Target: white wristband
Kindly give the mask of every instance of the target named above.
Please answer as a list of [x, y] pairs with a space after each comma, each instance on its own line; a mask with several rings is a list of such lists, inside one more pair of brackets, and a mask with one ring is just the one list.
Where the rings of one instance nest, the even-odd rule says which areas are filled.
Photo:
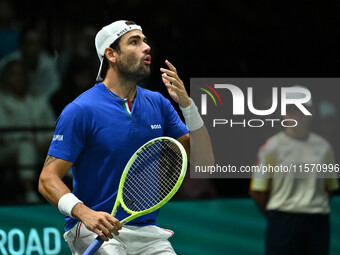
[[184, 108], [180, 106], [180, 108], [183, 114], [185, 121], [186, 124], [189, 131], [194, 131], [200, 128], [204, 125], [204, 123], [198, 111], [198, 109], [193, 100], [190, 97], [191, 104], [187, 107]]
[[58, 208], [60, 212], [71, 217], [72, 217], [72, 210], [76, 204], [80, 203], [84, 203], [78, 199], [75, 195], [71, 193], [67, 193], [60, 198], [58, 202]]

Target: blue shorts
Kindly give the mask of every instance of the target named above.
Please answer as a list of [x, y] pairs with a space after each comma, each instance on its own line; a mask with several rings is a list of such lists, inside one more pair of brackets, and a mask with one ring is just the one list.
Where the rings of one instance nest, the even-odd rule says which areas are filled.
[[329, 214], [314, 214], [292, 213], [277, 211], [268, 211], [267, 216], [268, 224], [266, 234], [266, 255], [327, 255], [329, 252], [330, 230], [329, 221]]

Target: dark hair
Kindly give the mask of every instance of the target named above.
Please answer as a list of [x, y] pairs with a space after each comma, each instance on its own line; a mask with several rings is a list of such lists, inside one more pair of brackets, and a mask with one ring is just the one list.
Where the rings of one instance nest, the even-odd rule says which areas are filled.
[[[107, 58], [104, 53], [103, 61], [102, 66], [102, 67], [100, 75], [103, 79], [105, 79], [105, 75], [106, 76], [109, 65]], [[119, 42], [120, 42], [120, 38], [117, 39], [117, 40], [112, 43], [109, 47], [117, 51], [119, 55], [120, 51], [120, 47]]]
[[[105, 55], [105, 53], [103, 59], [102, 68], [100, 74], [100, 76], [104, 79], [105, 79], [109, 65], [108, 61]], [[119, 55], [120, 51], [120, 41], [121, 37], [120, 37], [112, 43], [109, 47], [117, 51]], [[131, 21], [125, 21], [126, 25], [135, 25], [135, 22]]]

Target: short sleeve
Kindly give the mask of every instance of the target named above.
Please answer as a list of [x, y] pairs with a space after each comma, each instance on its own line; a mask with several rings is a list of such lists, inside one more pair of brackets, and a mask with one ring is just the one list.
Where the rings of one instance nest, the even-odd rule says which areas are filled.
[[[258, 153], [258, 155], [256, 165], [257, 165], [259, 170], [261, 170], [261, 167], [264, 166], [273, 165], [271, 166], [276, 165], [275, 159], [275, 155], [272, 147], [270, 143], [267, 143], [261, 147]], [[255, 191], [267, 191], [269, 186], [269, 182], [271, 175], [269, 172], [263, 173], [259, 172], [255, 172], [252, 177], [250, 185], [250, 190]]]
[[[339, 182], [338, 178], [339, 178], [338, 174], [336, 171], [332, 171], [331, 176], [332, 174], [331, 178], [326, 178], [325, 181], [325, 185], [326, 185], [328, 190], [331, 191], [335, 191], [339, 189]], [[328, 165], [332, 165], [334, 169], [336, 165], [335, 164], [334, 154], [332, 149], [330, 145], [329, 146], [329, 150], [326, 157], [326, 164]]]
[[78, 105], [71, 103], [65, 108], [56, 122], [56, 127], [48, 154], [52, 156], [66, 160], [72, 162], [74, 162], [85, 146], [87, 134], [88, 126], [87, 120], [82, 109]]
[[186, 126], [181, 120], [178, 115], [177, 111], [174, 108], [170, 102], [170, 101], [162, 97], [163, 101], [163, 108], [165, 128], [165, 135], [176, 139], [188, 133], [189, 131]]

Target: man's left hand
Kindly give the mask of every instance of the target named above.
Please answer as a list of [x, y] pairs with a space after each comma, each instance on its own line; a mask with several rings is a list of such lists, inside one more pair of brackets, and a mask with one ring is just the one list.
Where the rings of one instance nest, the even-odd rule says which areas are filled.
[[190, 99], [185, 88], [184, 84], [177, 74], [177, 71], [175, 67], [167, 60], [165, 62], [167, 66], [168, 66], [170, 70], [164, 68], [160, 68], [161, 72], [163, 72], [162, 75], [162, 80], [165, 85], [167, 88], [169, 94], [173, 100], [179, 104], [182, 108], [188, 107], [191, 103]]

